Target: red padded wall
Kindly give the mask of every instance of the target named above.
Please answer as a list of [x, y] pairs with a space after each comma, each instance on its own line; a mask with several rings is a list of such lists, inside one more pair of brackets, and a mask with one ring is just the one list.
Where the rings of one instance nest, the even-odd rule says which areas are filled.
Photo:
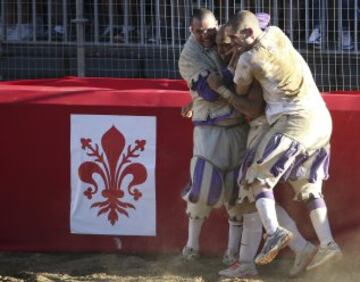
[[[39, 251], [110, 251], [115, 249], [112, 238], [108, 236], [70, 234], [69, 223], [70, 213], [70, 114], [149, 115], [157, 116], [156, 194], [157, 198], [157, 237], [122, 236], [124, 252], [140, 252], [179, 251], [185, 242], [187, 234], [187, 220], [184, 213], [185, 204], [180, 197], [180, 192], [188, 177], [188, 170], [192, 149], [192, 126], [190, 121], [180, 116], [180, 107], [190, 100], [184, 82], [175, 80], [83, 79], [70, 77], [62, 79], [7, 82], [0, 83], [0, 126], [1, 130], [0, 145], [1, 150], [0, 169], [1, 180], [0, 219], [2, 230], [0, 234], [0, 250]], [[356, 93], [323, 94], [331, 112], [334, 123], [334, 130], [332, 139], [331, 178], [326, 182], [324, 191], [328, 205], [331, 223], [335, 236], [360, 225], [360, 210], [357, 206], [360, 201], [360, 149], [357, 145], [360, 138], [360, 96]], [[227, 227], [226, 216], [223, 210], [216, 210], [204, 226], [201, 243], [203, 251], [213, 253], [222, 252], [225, 247], [227, 235]], [[314, 233], [310, 225], [306, 210], [299, 204], [291, 201], [291, 189], [279, 186], [276, 193], [279, 200], [294, 217], [306, 237], [313, 238]]]

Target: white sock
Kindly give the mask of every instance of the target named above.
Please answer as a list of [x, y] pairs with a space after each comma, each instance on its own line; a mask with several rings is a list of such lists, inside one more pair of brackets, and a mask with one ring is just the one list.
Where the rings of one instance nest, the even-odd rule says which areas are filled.
[[228, 220], [229, 225], [228, 238], [228, 243], [227, 250], [234, 254], [238, 252], [243, 229], [242, 223], [237, 222]]
[[325, 207], [320, 207], [322, 208], [317, 208], [311, 211], [310, 214], [310, 218], [313, 226], [320, 242], [320, 246], [322, 247], [326, 246], [329, 242], [334, 241], [330, 228], [330, 225], [328, 219], [327, 212], [327, 208]]
[[307, 242], [300, 233], [294, 221], [289, 215], [286, 211], [285, 209], [278, 205], [276, 205], [276, 208], [277, 216], [279, 224], [288, 230], [294, 235], [292, 240], [290, 241], [289, 246], [291, 250], [295, 252], [299, 252], [302, 251], [305, 247]]
[[199, 250], [199, 239], [202, 226], [204, 219], [192, 218], [189, 217], [188, 228], [188, 240], [186, 246], [193, 249], [198, 250]]
[[259, 198], [256, 202], [256, 207], [263, 225], [268, 235], [272, 235], [277, 229], [279, 225], [277, 219], [275, 206], [275, 202], [273, 199], [267, 198]]
[[244, 222], [243, 225], [243, 232], [242, 236], [240, 249], [239, 260], [241, 263], [246, 262], [253, 262], [258, 250], [262, 236], [262, 224], [258, 212], [246, 214], [243, 215]]

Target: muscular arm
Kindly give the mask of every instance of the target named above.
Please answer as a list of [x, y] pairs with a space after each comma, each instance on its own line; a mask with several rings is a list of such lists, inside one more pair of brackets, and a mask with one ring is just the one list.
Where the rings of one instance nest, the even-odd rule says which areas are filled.
[[192, 83], [191, 89], [197, 92], [203, 99], [207, 101], [212, 102], [216, 101], [219, 97], [218, 93], [217, 93], [210, 88], [207, 82], [208, 75], [203, 77], [204, 76], [199, 75], [199, 77], [197, 81]]
[[248, 84], [239, 83], [235, 85], [237, 86], [236, 87], [235, 90], [237, 95], [242, 96], [247, 95], [247, 94], [250, 90], [252, 86], [252, 84]]
[[258, 81], [256, 81], [253, 75], [250, 67], [248, 55], [242, 55], [239, 59], [237, 65], [233, 81], [235, 84], [235, 93], [228, 88], [224, 84], [224, 80], [218, 75], [212, 72], [207, 79], [208, 84], [211, 89], [215, 91], [224, 99], [237, 110], [251, 118], [255, 118], [263, 114], [265, 106], [262, 93], [262, 89]]
[[256, 81], [254, 81], [249, 88], [249, 90], [241, 96], [237, 95], [224, 86], [220, 86], [216, 91], [235, 108], [235, 109], [251, 118], [255, 118], [263, 114], [264, 110], [265, 104], [262, 97], [262, 92], [260, 84]]
[[234, 82], [236, 86], [235, 90], [237, 95], [241, 96], [246, 95], [250, 90], [252, 86], [254, 81], [254, 77], [249, 62], [249, 57], [250, 57], [248, 53], [243, 53], [240, 57], [236, 66], [234, 78]]

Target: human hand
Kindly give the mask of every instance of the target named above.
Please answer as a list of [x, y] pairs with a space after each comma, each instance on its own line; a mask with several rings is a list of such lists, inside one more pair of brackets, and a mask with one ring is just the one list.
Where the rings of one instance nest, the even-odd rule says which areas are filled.
[[231, 57], [229, 62], [228, 67], [234, 72], [240, 56], [242, 52], [242, 49], [239, 49], [238, 47], [234, 47], [230, 49], [227, 54], [230, 55], [231, 53]]
[[214, 73], [210, 73], [207, 79], [207, 82], [210, 88], [214, 91], [216, 91], [219, 87], [223, 85], [223, 83], [222, 79], [218, 74]]
[[183, 106], [182, 105], [181, 112], [181, 116], [185, 117], [186, 118], [191, 118], [193, 114], [192, 108], [193, 104], [192, 102], [191, 102], [187, 104]]

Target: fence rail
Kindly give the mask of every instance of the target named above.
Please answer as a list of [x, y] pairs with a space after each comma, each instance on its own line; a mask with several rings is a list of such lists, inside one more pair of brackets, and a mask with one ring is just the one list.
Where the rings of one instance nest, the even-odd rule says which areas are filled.
[[276, 25], [283, 29], [298, 50], [303, 54], [313, 71], [319, 87], [323, 90], [359, 90], [358, 76], [359, 72], [358, 19], [358, 0], [338, 0], [334, 1], [316, 0], [151, 0], [15, 0], [0, 0], [0, 37], [1, 43], [0, 74], [3, 79], [13, 79], [70, 75], [89, 76], [158, 77], [178, 78], [177, 61], [181, 48], [189, 34], [190, 17], [194, 8], [207, 7], [214, 11], [220, 23], [225, 23], [237, 9], [247, 9], [257, 12], [267, 12], [272, 16], [271, 24]]

